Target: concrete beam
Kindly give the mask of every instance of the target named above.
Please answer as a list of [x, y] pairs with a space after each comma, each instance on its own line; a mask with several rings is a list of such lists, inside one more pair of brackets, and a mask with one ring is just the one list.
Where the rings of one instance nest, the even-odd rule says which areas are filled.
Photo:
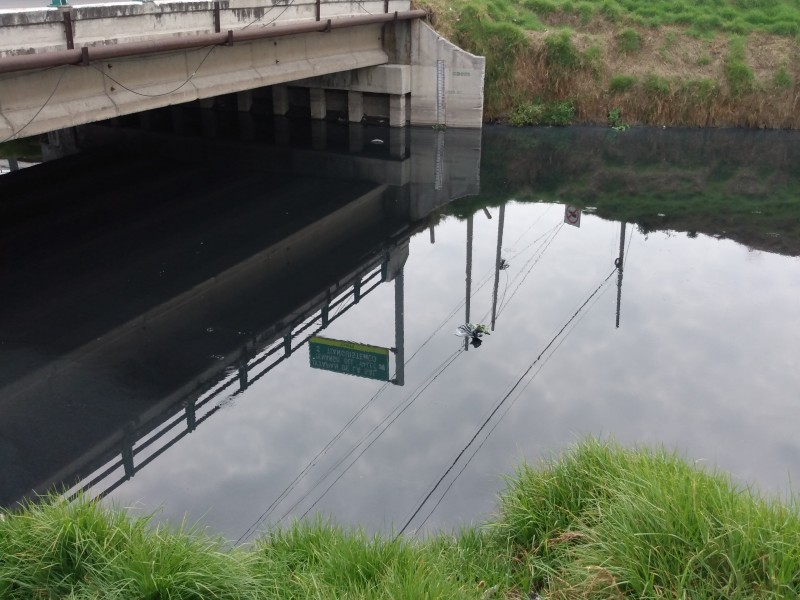
[[379, 24], [333, 30], [324, 34], [316, 33], [247, 42], [228, 47], [200, 48], [171, 53], [108, 60], [88, 67], [64, 67], [17, 74], [0, 86], [0, 139], [28, 136], [123, 115], [256, 88], [289, 82], [317, 74], [351, 70], [386, 63], [388, 57], [381, 44]]

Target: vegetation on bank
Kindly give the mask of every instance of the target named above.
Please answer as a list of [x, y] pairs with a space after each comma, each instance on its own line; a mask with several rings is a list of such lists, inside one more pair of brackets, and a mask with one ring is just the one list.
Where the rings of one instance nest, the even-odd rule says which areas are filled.
[[480, 195], [456, 199], [445, 210], [461, 219], [507, 201], [567, 204], [589, 209], [602, 218], [636, 224], [643, 234], [657, 230], [684, 232], [692, 237], [699, 234], [729, 239], [758, 250], [800, 257], [800, 169], [800, 148], [792, 141], [795, 133], [774, 131], [744, 132], [737, 130], [659, 130], [639, 128], [621, 133], [599, 127], [542, 128], [532, 131], [494, 125], [483, 130], [481, 158]]
[[626, 124], [682, 126], [741, 126], [779, 128], [800, 127], [800, 114], [796, 109], [800, 66], [800, 5], [790, 0], [646, 0], [418, 0], [429, 11], [436, 30], [471, 52], [486, 56], [485, 113], [486, 120], [506, 120], [516, 125], [534, 124], [607, 123], [611, 114]]
[[796, 598], [800, 593], [800, 516], [795, 498], [782, 502], [758, 496], [752, 489], [736, 488], [726, 476], [707, 472], [664, 450], [624, 449], [613, 443], [589, 439], [559, 457], [535, 467], [521, 466], [500, 498], [498, 518], [484, 526], [420, 541], [367, 536], [319, 521], [269, 533], [248, 548], [231, 548], [197, 530], [170, 531], [84, 499], [69, 504], [53, 499], [0, 517], [0, 597], [12, 599], [51, 598], [181, 598], [529, 598], [538, 593], [541, 598]]

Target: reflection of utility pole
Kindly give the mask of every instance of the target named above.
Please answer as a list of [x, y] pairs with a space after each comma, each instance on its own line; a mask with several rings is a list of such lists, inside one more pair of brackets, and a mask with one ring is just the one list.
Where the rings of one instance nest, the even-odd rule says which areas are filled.
[[[472, 268], [472, 256], [473, 234], [473, 215], [467, 218], [467, 239], [466, 262], [466, 289], [465, 312], [465, 323], [470, 323], [470, 310], [471, 290]], [[465, 350], [469, 350], [469, 336], [466, 336], [464, 342]]]
[[497, 307], [499, 280], [499, 276], [502, 258], [501, 255], [501, 250], [503, 234], [504, 222], [505, 204], [500, 206], [499, 213], [496, 258], [496, 264], [493, 295], [491, 330], [494, 331], [495, 327]]
[[395, 361], [396, 365], [393, 383], [400, 386], [404, 385], [404, 271], [402, 267], [395, 277]]
[[619, 328], [621, 307], [621, 297], [623, 273], [624, 259], [625, 233], [626, 222], [621, 222], [619, 256], [615, 263], [618, 269], [618, 278], [617, 285], [618, 289], [617, 294], [616, 317], [616, 328]]

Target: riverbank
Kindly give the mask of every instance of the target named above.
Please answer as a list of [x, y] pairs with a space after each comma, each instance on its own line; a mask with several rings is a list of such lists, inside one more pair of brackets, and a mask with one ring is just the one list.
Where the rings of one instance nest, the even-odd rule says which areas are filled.
[[518, 125], [539, 124], [562, 125], [575, 123], [602, 124], [623, 128], [630, 125], [785, 128], [800, 128], [800, 113], [796, 109], [800, 93], [798, 82], [800, 75], [800, 6], [784, 0], [764, 0], [704, 2], [585, 0], [420, 0], [420, 6], [428, 10], [435, 29], [469, 51], [486, 56], [485, 121], [506, 121]]
[[707, 472], [677, 456], [660, 450], [627, 449], [589, 439], [557, 458], [535, 467], [521, 466], [499, 500], [499, 517], [483, 526], [420, 541], [364, 536], [321, 521], [272, 532], [248, 548], [230, 548], [197, 530], [170, 531], [82, 499], [70, 505], [55, 501], [29, 506], [19, 514], [3, 513], [0, 523], [0, 597], [16, 599], [56, 597], [85, 598], [524, 598], [680, 598], [794, 598], [800, 594], [800, 518], [795, 498], [782, 502], [759, 497], [754, 491], [735, 487], [726, 476]]

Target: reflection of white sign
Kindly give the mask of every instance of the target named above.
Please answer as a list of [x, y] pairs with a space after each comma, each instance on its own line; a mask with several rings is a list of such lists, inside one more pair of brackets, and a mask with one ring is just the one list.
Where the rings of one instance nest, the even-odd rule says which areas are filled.
[[580, 223], [581, 213], [580, 209], [570, 205], [565, 205], [565, 213], [564, 222], [573, 226], [580, 227]]

